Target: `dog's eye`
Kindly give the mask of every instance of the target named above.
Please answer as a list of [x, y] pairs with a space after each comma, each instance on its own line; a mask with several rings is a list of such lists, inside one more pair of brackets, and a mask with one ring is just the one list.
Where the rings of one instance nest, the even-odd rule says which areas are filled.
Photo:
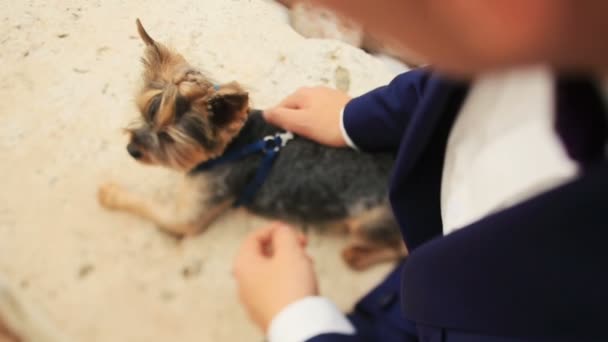
[[188, 101], [183, 97], [182, 96], [178, 96], [176, 100], [175, 107], [175, 116], [178, 121], [186, 112], [190, 110], [190, 105]]
[[147, 114], [147, 118], [148, 118], [150, 122], [154, 121], [157, 112], [158, 112], [162, 98], [161, 94], [158, 94], [152, 98], [151, 102], [148, 108]]

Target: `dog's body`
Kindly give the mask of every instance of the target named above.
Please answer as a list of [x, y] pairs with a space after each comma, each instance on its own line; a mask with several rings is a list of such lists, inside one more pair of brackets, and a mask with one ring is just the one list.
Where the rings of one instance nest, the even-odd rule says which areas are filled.
[[[339, 149], [326, 147], [296, 136], [281, 151], [273, 165], [272, 170], [248, 207], [254, 213], [272, 218], [309, 224], [315, 224], [338, 220], [342, 220], [346, 217], [355, 217], [372, 208], [387, 204], [386, 184], [393, 162], [393, 156], [386, 154], [366, 154], [347, 149]], [[237, 198], [255, 173], [262, 160], [262, 154], [257, 154], [201, 173], [193, 172], [188, 177], [204, 177], [213, 184], [210, 190], [215, 193], [215, 202], [221, 202], [228, 198]], [[281, 130], [265, 122], [260, 112], [252, 112], [247, 122], [239, 134], [229, 146], [227, 150], [236, 150]]]
[[[186, 173], [184, 185], [174, 206], [169, 206], [135, 195], [115, 185], [104, 185], [100, 191], [100, 201], [105, 207], [128, 211], [151, 220], [169, 232], [180, 235], [194, 234], [208, 227], [213, 220], [231, 207], [254, 176], [262, 160], [262, 154], [255, 154], [200, 172], [195, 166], [279, 132], [278, 128], [265, 122], [260, 112], [249, 110], [247, 93], [235, 82], [216, 87], [181, 57], [150, 38], [138, 22], [140, 34], [147, 45], [144, 78], [145, 84], [138, 102], [144, 120], [141, 127], [131, 130], [131, 141], [127, 149], [134, 158], [147, 164], [160, 164]], [[300, 137], [295, 137], [278, 154], [267, 177], [246, 207], [255, 214], [301, 224], [344, 223], [352, 235], [352, 242], [342, 254], [352, 268], [361, 269], [379, 261], [396, 259], [406, 254], [397, 225], [388, 205], [387, 182], [394, 160], [393, 155], [360, 153], [349, 149], [339, 149], [322, 146]]]

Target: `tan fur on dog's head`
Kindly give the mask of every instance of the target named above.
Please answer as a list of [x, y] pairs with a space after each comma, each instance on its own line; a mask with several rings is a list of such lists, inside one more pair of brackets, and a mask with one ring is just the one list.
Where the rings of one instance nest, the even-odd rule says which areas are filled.
[[139, 34], [146, 45], [143, 61], [144, 67], [143, 78], [144, 84], [136, 100], [142, 119], [139, 127], [127, 129], [131, 136], [127, 149], [130, 155], [142, 163], [161, 165], [182, 171], [189, 171], [200, 163], [221, 155], [230, 141], [236, 136], [246, 121], [249, 108], [248, 94], [235, 82], [222, 85], [218, 88], [198, 70], [191, 66], [181, 55], [170, 50], [150, 37], [138, 19], [137, 26]]

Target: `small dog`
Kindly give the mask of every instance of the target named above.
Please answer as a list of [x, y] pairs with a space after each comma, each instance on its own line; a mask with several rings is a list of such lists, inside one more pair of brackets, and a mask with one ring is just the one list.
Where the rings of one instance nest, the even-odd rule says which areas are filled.
[[[107, 184], [101, 187], [98, 195], [100, 203], [106, 208], [127, 211], [152, 221], [166, 231], [181, 236], [199, 233], [209, 226], [217, 217], [232, 207], [255, 176], [264, 158], [263, 154], [254, 154], [204, 170], [197, 166], [247, 146], [266, 137], [281, 133], [280, 129], [265, 122], [260, 111], [250, 110], [248, 93], [236, 82], [216, 85], [178, 54], [152, 39], [137, 19], [138, 32], [145, 44], [143, 86], [136, 101], [141, 113], [141, 126], [129, 130], [130, 141], [127, 147], [128, 153], [139, 162], [154, 165], [161, 165], [186, 174], [183, 188], [172, 207], [129, 192], [117, 185]], [[352, 237], [342, 254], [345, 260], [352, 268], [360, 270], [378, 262], [397, 259], [407, 255], [397, 224], [388, 205], [387, 183], [395, 157], [389, 154], [366, 154], [347, 149], [325, 147], [300, 137], [295, 137], [278, 152], [266, 178], [245, 207], [254, 214], [295, 223], [316, 225], [330, 223], [343, 223]]]

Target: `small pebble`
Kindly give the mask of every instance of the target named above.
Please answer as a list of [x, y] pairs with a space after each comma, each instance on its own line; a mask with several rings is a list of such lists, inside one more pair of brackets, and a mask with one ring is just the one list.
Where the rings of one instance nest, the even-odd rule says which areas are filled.
[[175, 293], [172, 292], [167, 290], [165, 290], [161, 292], [161, 299], [165, 301], [169, 301], [174, 299], [176, 297]]
[[349, 70], [341, 66], [338, 66], [335, 71], [334, 77], [335, 81], [336, 88], [344, 92], [348, 92], [350, 88], [350, 74]]
[[182, 269], [182, 276], [187, 279], [196, 275], [200, 274], [203, 265], [201, 260], [195, 260], [189, 265], [184, 266]]
[[78, 272], [78, 277], [82, 279], [83, 278], [84, 278], [94, 271], [95, 268], [94, 265], [90, 264], [86, 264], [81, 266]]
[[101, 46], [103, 47], [99, 47], [96, 51], [97, 54], [100, 55], [104, 53], [105, 52], [110, 50], [110, 47], [106, 46]]

